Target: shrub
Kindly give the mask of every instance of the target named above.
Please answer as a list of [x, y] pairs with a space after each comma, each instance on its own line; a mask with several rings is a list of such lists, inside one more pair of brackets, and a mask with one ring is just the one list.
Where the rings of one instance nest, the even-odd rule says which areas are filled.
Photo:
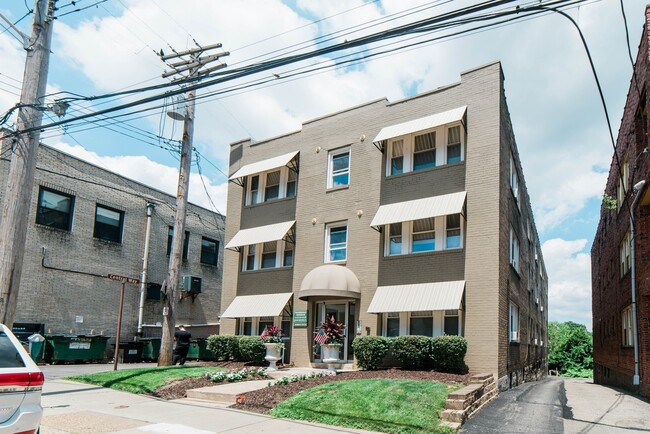
[[444, 335], [436, 337], [432, 339], [428, 355], [432, 361], [435, 369], [447, 372], [459, 372], [465, 369], [464, 357], [467, 351], [467, 342], [465, 338], [461, 336]]
[[240, 340], [242, 336], [232, 336], [229, 342], [229, 350], [230, 358], [235, 361], [245, 361], [240, 350], [240, 345], [239, 347]]
[[392, 345], [393, 347], [392, 354], [398, 361], [402, 363], [403, 367], [409, 369], [421, 369], [426, 368], [429, 361], [430, 348], [432, 339], [424, 336], [401, 336], [393, 339]]
[[381, 365], [389, 349], [389, 339], [381, 336], [362, 336], [354, 339], [352, 345], [357, 361], [359, 368], [366, 370], [375, 370]]
[[225, 335], [210, 335], [207, 340], [207, 347], [214, 355], [216, 360], [229, 360], [232, 356], [231, 352], [232, 342], [237, 340], [235, 336]]
[[257, 336], [241, 336], [239, 339], [239, 348], [243, 361], [248, 361], [256, 363], [260, 363], [264, 362], [264, 358], [266, 353], [266, 349], [261, 339]]

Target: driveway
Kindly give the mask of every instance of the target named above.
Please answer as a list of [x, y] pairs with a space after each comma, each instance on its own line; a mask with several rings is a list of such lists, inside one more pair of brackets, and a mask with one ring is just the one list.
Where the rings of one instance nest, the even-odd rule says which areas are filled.
[[650, 433], [650, 402], [637, 397], [621, 390], [593, 384], [592, 380], [549, 377], [542, 381], [524, 384], [504, 392], [477, 415], [465, 423], [463, 433], [477, 434], [516, 433], [567, 433], [594, 434], [643, 432]]

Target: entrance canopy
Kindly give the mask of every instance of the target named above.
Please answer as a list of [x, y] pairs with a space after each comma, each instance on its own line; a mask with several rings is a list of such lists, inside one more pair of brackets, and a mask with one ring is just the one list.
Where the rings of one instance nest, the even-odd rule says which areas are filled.
[[465, 286], [465, 280], [461, 281], [455, 281], [389, 286], [378, 287], [368, 309], [368, 313], [407, 312], [445, 310], [454, 310], [460, 307]]
[[299, 295], [300, 300], [306, 300], [310, 297], [351, 298], [360, 299], [360, 282], [354, 273], [349, 269], [344, 266], [328, 264], [317, 267], [310, 271], [304, 278], [301, 284]]
[[466, 194], [465, 190], [460, 192], [437, 196], [385, 205], [380, 206], [376, 214], [371, 223], [371, 227], [378, 227], [393, 223], [397, 223], [447, 215], [461, 213], [464, 205]]
[[277, 316], [281, 315], [284, 308], [291, 297], [293, 293], [280, 293], [278, 294], [250, 295], [251, 296], [237, 296], [226, 310], [222, 313], [221, 318], [227, 318], [259, 317], [268, 316]]
[[236, 249], [242, 246], [280, 240], [284, 238], [295, 222], [295, 220], [284, 222], [247, 229], [239, 230], [225, 247], [227, 249]]

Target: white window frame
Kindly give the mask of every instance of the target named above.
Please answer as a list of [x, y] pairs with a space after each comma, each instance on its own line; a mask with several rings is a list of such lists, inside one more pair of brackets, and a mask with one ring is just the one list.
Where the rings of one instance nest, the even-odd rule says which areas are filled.
[[517, 273], [519, 273], [520, 255], [520, 245], [519, 240], [514, 230], [514, 228], [510, 227], [509, 253], [510, 263]]
[[[271, 318], [269, 317], [241, 317], [238, 322], [239, 326], [237, 330], [237, 336], [260, 336], [260, 334], [255, 333], [258, 331], [261, 318]], [[244, 335], [244, 326], [245, 318], [251, 318], [251, 335]], [[273, 321], [274, 325], [280, 327], [280, 326], [282, 320], [282, 316], [274, 316]]]
[[426, 133], [435, 132], [436, 138], [436, 161], [435, 168], [449, 164], [458, 164], [457, 162], [453, 163], [447, 163], [447, 158], [449, 129], [457, 126], [460, 127], [460, 162], [465, 162], [465, 130], [461, 122], [455, 122], [419, 131], [406, 135], [394, 137], [388, 140], [385, 172], [386, 177], [402, 175], [400, 174], [391, 175], [393, 146], [395, 142], [403, 141], [403, 167], [402, 174], [410, 173], [414, 172], [413, 168], [415, 143], [415, 137]]
[[[349, 228], [346, 220], [343, 222], [338, 222], [326, 224], [325, 229], [325, 240], [324, 263], [342, 263], [347, 261], [347, 255], [349, 236]], [[330, 260], [330, 234], [332, 229], [340, 228], [345, 226], [346, 230], [345, 253], [345, 258], [341, 260]], [[340, 250], [338, 247], [336, 250]]]
[[[275, 266], [273, 267], [262, 268], [262, 259], [264, 243], [260, 243], [254, 244], [255, 248], [254, 263], [254, 268], [250, 270], [247, 267], [248, 254], [250, 250], [251, 245], [242, 246], [242, 261], [241, 272], [248, 272], [262, 270], [271, 270], [281, 268], [291, 268], [293, 265], [293, 260], [291, 266], [284, 266], [284, 259], [285, 245], [290, 241], [282, 240], [277, 240], [276, 249], [276, 257]], [[294, 260], [295, 258], [295, 251], [294, 253]]]
[[619, 245], [619, 253], [620, 277], [624, 277], [631, 269], [631, 246], [630, 231], [628, 230]]
[[626, 157], [622, 167], [622, 181], [620, 175], [617, 184], [617, 200], [618, 210], [620, 210], [623, 204], [625, 197], [625, 193], [629, 192], [629, 165], [628, 161]]
[[628, 305], [622, 312], [621, 320], [622, 332], [622, 347], [632, 347], [634, 344], [633, 339], [634, 333], [634, 329], [635, 325], [633, 319], [632, 305]]
[[[432, 337], [444, 335], [444, 318], [447, 316], [456, 316], [454, 315], [446, 315], [446, 311], [437, 311], [430, 311], [432, 315], [433, 319]], [[398, 312], [399, 324], [399, 336], [403, 336], [411, 334], [410, 326], [410, 322], [414, 312]], [[387, 327], [388, 315], [393, 313], [386, 312], [381, 314], [381, 322], [382, 336], [387, 337]], [[464, 319], [463, 308], [458, 309], [459, 336], [464, 336]]]
[[[465, 221], [463, 213], [460, 213], [460, 247], [447, 248], [447, 215], [435, 217], [434, 223], [435, 241], [435, 250], [419, 252], [414, 254], [425, 253], [430, 253], [435, 251], [456, 250], [460, 250], [464, 248], [464, 235]], [[412, 250], [413, 234], [413, 221], [394, 223], [402, 225], [402, 246], [401, 253], [390, 254], [390, 224], [385, 225], [382, 230], [384, 234], [384, 257], [395, 256], [399, 256], [413, 254]]]
[[518, 306], [511, 301], [509, 305], [509, 342], [520, 342], [520, 336], [519, 311]]
[[[351, 181], [351, 147], [347, 146], [347, 147], [337, 149], [329, 151], [328, 156], [327, 184], [327, 189], [336, 188], [343, 188], [350, 185]], [[334, 186], [333, 179], [335, 175], [339, 175], [347, 173], [345, 171], [334, 174], [333, 171], [333, 158], [344, 154], [348, 154], [348, 169], [347, 167], [348, 182], [347, 184]]]
[[[269, 202], [273, 202], [287, 197], [287, 185], [289, 178], [289, 172], [293, 170], [287, 166], [281, 166], [283, 167], [273, 169], [263, 172], [248, 175], [246, 179], [246, 189], [245, 206], [257, 205]], [[267, 175], [280, 170], [279, 188], [278, 197], [270, 200], [265, 199]], [[257, 192], [258, 200], [256, 203], [252, 203], [252, 191], [251, 193], [252, 180], [256, 175], [259, 179]], [[297, 184], [298, 180], [296, 176], [296, 193], [297, 191]], [[296, 196], [288, 196], [292, 198]]]
[[[433, 229], [419, 232], [415, 232], [414, 225], [415, 221], [410, 221], [410, 233], [409, 248], [410, 252], [417, 253], [423, 253], [436, 251], [441, 249], [439, 244], [437, 238], [439, 238], [440, 233], [438, 233], [438, 237], [436, 235], [437, 231], [436, 230], [436, 218], [428, 218], [433, 220]], [[414, 239], [415, 235], [422, 234], [430, 234], [433, 233], [434, 248], [431, 250], [427, 250], [416, 252], [413, 251]]]
[[510, 157], [510, 187], [518, 207], [520, 206], [520, 191], [519, 178], [515, 161], [513, 154], [511, 152]]

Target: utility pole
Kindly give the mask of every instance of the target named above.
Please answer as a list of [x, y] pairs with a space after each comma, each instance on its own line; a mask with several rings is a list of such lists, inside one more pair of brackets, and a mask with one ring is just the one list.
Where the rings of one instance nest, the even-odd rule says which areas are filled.
[[[182, 250], [184, 241], [186, 213], [191, 162], [196, 90], [191, 90], [185, 96], [185, 113], [170, 113], [171, 118], [184, 121], [179, 175], [176, 202], [176, 208], [172, 241], [172, 248], [166, 282], [162, 290], [163, 302], [163, 320], [161, 346], [158, 362], [158, 366], [169, 366], [172, 362], [172, 350], [175, 325], [175, 307], [178, 290], [180, 268], [182, 261]], [[163, 79], [178, 74], [177, 80], [198, 79], [202, 76], [218, 69], [224, 68], [227, 64], [220, 64], [211, 68], [201, 69], [206, 65], [230, 53], [226, 52], [200, 57], [208, 50], [219, 48], [223, 45], [218, 44], [202, 47], [197, 44], [198, 48], [166, 55], [161, 52], [161, 60], [182, 59], [167, 65], [173, 69], [162, 73]]]
[[19, 134], [12, 144], [13, 150], [2, 212], [0, 230], [0, 321], [9, 327], [13, 325], [19, 289], [27, 231], [27, 223], [31, 201], [36, 161], [40, 137], [40, 128], [42, 121], [42, 109], [45, 103], [44, 98], [47, 80], [55, 0], [35, 0], [34, 17], [31, 36], [29, 38], [18, 31], [24, 42], [24, 46], [27, 53], [17, 123], [17, 132], [37, 128], [26, 134]]

